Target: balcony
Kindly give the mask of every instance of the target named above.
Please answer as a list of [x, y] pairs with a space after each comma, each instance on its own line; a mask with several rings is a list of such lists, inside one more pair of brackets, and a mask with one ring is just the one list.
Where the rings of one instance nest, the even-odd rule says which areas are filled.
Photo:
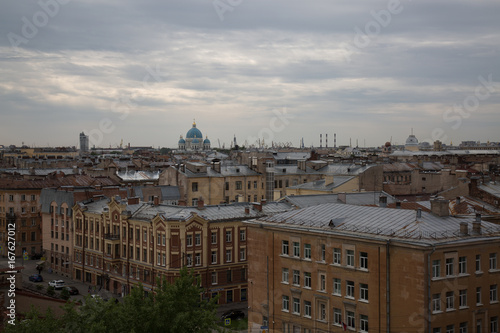
[[106, 233], [104, 236], [105, 239], [108, 240], [120, 240], [120, 234], [118, 233], [119, 234]]

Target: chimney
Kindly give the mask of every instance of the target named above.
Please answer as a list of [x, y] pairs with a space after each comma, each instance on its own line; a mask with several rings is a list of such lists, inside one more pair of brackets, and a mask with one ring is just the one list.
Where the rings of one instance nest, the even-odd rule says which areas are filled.
[[250, 210], [248, 206], [246, 206], [245, 209], [245, 215], [248, 215], [250, 212]]
[[383, 208], [387, 207], [387, 196], [383, 195], [382, 194], [379, 198], [379, 207], [383, 207]]
[[342, 193], [338, 193], [338, 201], [339, 201], [345, 204], [346, 202], [346, 193], [344, 192], [340, 192]]
[[431, 211], [432, 213], [441, 217], [449, 216], [449, 200], [447, 200], [442, 197], [438, 197], [430, 200], [431, 206]]
[[457, 196], [456, 199], [456, 205], [459, 205], [461, 201], [461, 197], [459, 196]]
[[201, 210], [205, 208], [204, 206], [204, 202], [202, 198], [200, 197], [197, 203], [197, 206], [199, 210]]
[[463, 236], [467, 236], [468, 234], [468, 224], [465, 222], [460, 222], [460, 235]]
[[154, 196], [153, 198], [153, 202], [154, 206], [158, 206], [160, 202], [159, 196]]
[[422, 212], [421, 208], [418, 208], [416, 211], [416, 219], [421, 219], [422, 217]]
[[401, 209], [401, 201], [396, 201], [396, 209]]
[[178, 206], [187, 206], [186, 201], [185, 199], [182, 199], [178, 200]]
[[476, 217], [474, 222], [472, 224], [472, 234], [479, 235], [481, 234], [481, 215], [480, 213], [476, 213]]
[[304, 171], [305, 173], [306, 169], [306, 160], [299, 160], [298, 163], [298, 169]]
[[129, 197], [128, 200], [128, 205], [139, 204], [139, 197]]

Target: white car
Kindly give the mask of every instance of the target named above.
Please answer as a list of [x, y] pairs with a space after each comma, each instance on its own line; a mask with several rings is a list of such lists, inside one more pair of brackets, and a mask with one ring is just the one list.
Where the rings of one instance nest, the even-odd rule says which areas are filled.
[[64, 287], [65, 283], [63, 280], [53, 280], [48, 283], [48, 284], [56, 289], [62, 289]]

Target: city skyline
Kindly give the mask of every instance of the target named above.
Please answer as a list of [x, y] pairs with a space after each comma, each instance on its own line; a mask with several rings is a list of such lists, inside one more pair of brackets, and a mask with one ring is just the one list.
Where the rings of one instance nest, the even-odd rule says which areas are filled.
[[240, 145], [251, 144], [260, 139], [298, 146], [302, 137], [306, 147], [319, 146], [319, 134], [328, 134], [328, 146], [333, 147], [333, 134], [337, 134], [337, 145], [379, 146], [392, 139], [393, 144], [403, 144], [412, 130], [420, 142], [440, 140], [447, 144], [465, 141], [500, 141], [498, 134], [500, 82], [498, 3], [492, 0], [482, 1], [377, 1], [366, 3], [318, 1], [312, 4], [296, 1], [265, 1], [222, 0], [175, 3], [116, 1], [107, 3], [58, 0], [44, 0], [8, 4], [0, 14], [0, 116], [0, 145], [79, 146], [79, 133], [90, 134], [90, 146], [108, 147], [122, 144], [175, 148], [180, 135], [185, 136], [195, 118], [199, 129], [217, 149], [219, 140], [228, 148], [235, 135]]

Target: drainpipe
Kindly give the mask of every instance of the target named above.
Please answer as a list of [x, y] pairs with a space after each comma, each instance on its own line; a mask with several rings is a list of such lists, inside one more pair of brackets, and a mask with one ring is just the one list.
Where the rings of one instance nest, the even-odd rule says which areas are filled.
[[386, 245], [386, 312], [387, 310], [386, 319], [386, 326], [387, 333], [390, 333], [390, 252], [389, 254], [390, 246], [390, 239], [388, 239]]
[[431, 312], [432, 314], [431, 303], [432, 302], [431, 297], [431, 256], [435, 251], [435, 246], [433, 246], [432, 250], [428, 255], [428, 259], [427, 257], [428, 263], [428, 282], [427, 286], [428, 290], [428, 332], [430, 333], [431, 331]]

